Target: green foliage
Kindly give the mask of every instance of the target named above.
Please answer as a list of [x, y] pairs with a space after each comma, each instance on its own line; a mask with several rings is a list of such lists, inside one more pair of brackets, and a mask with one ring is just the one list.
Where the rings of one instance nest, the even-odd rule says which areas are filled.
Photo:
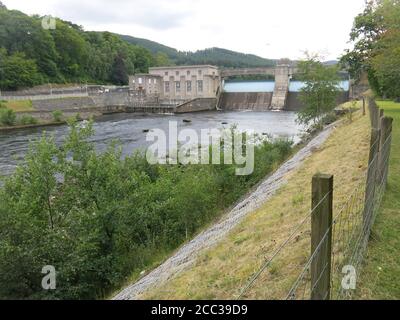
[[13, 126], [16, 122], [16, 115], [14, 111], [10, 109], [4, 108], [0, 108], [0, 125], [7, 126]]
[[348, 50], [341, 60], [343, 64], [347, 66], [353, 78], [360, 79], [362, 72], [366, 72], [371, 86], [375, 92], [382, 96], [391, 97], [400, 97], [400, 2], [397, 0], [373, 0], [368, 3], [363, 13], [359, 14], [355, 19], [354, 26], [350, 35], [350, 39], [354, 44], [354, 50]]
[[185, 65], [198, 64], [209, 64], [227, 67], [266, 67], [275, 65], [275, 61], [259, 57], [254, 55], [241, 53], [219, 48], [212, 48], [201, 50], [194, 52], [183, 52], [156, 42], [124, 35], [119, 36], [124, 40], [132, 44], [143, 47], [149, 50], [154, 54], [163, 53], [168, 56], [171, 62], [167, 64]]
[[25, 87], [30, 87], [40, 83], [41, 79], [40, 75], [39, 75], [35, 61], [30, 59], [26, 59], [25, 55], [22, 53], [15, 53], [11, 55], [7, 56], [4, 49], [0, 48], [0, 87], [4, 89], [15, 89]]
[[56, 110], [52, 112], [52, 115], [55, 122], [61, 122], [63, 118], [63, 112], [60, 110]]
[[[63, 145], [57, 146], [54, 139], [44, 135], [41, 139], [33, 144], [24, 162], [11, 177], [7, 178], [0, 190], [0, 299], [16, 298], [21, 299], [85, 299], [102, 297], [111, 289], [117, 287], [132, 273], [148, 268], [155, 256], [175, 249], [245, 193], [287, 156], [291, 149], [289, 141], [262, 142], [255, 148], [255, 172], [249, 176], [235, 176], [235, 165], [208, 166], [204, 165], [149, 165], [141, 152], [121, 160], [121, 149], [115, 144], [98, 156], [92, 143], [88, 142], [93, 132], [91, 123], [85, 125], [70, 121], [70, 132]], [[57, 271], [57, 289], [49, 291], [41, 290], [41, 268], [46, 265], [54, 265]]]
[[306, 60], [301, 61], [298, 66], [301, 79], [305, 83], [304, 87], [300, 90], [300, 94], [299, 99], [301, 100], [305, 107], [297, 113], [297, 118], [298, 122], [308, 125], [311, 124], [318, 126], [322, 126], [323, 124], [322, 120], [325, 115], [334, 109], [336, 105], [337, 97], [340, 91], [339, 86], [340, 79], [338, 75], [338, 70], [337, 66], [324, 66], [322, 62], [315, 56], [308, 56]]
[[149, 67], [158, 63], [164, 62], [164, 56], [154, 56], [146, 49], [128, 43], [119, 37], [108, 32], [85, 32], [81, 27], [69, 22], [60, 19], [56, 19], [56, 30], [44, 30], [41, 25], [41, 16], [29, 16], [18, 11], [1, 8], [0, 13], [0, 90], [12, 90], [50, 82], [58, 83], [73, 82], [83, 82], [127, 84], [126, 74], [132, 74], [136, 72], [147, 72]]
[[37, 124], [38, 122], [38, 120], [32, 116], [28, 115], [24, 115], [17, 121], [22, 125], [30, 125]]
[[123, 58], [121, 54], [118, 54], [115, 58], [111, 70], [111, 76], [110, 80], [114, 83], [118, 85], [123, 85], [128, 83], [128, 74], [126, 66]]

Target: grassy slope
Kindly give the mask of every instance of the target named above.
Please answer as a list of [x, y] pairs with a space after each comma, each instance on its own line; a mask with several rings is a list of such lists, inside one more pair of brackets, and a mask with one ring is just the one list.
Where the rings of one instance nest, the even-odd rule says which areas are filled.
[[32, 105], [32, 101], [28, 100], [16, 100], [14, 101], [8, 101], [4, 103], [6, 107], [16, 112], [25, 112], [34, 111], [34, 109]]
[[376, 222], [373, 228], [373, 232], [371, 240], [369, 244], [367, 257], [364, 269], [360, 281], [360, 298], [365, 299], [400, 299], [400, 256], [399, 252], [400, 244], [400, 146], [400, 104], [391, 102], [382, 101], [377, 104], [385, 110], [386, 115], [394, 118], [391, 156], [387, 191], [384, 198], [381, 210], [378, 214]]
[[[153, 290], [141, 298], [148, 299], [231, 299], [236, 297], [249, 278], [289, 235], [310, 210], [311, 182], [312, 176], [318, 172], [330, 173], [335, 175], [335, 184], [340, 186], [335, 191], [334, 200], [336, 209], [340, 207], [347, 199], [353, 188], [361, 182], [367, 166], [370, 127], [368, 117], [357, 112], [354, 116], [354, 122], [350, 124], [347, 120], [342, 123], [325, 143], [323, 147], [318, 150], [302, 165], [300, 169], [288, 176], [289, 182], [284, 186], [265, 204], [260, 209], [249, 215], [223, 240], [215, 247], [208, 250], [201, 254], [193, 267], [178, 275], [172, 280], [160, 287]], [[261, 276], [245, 298], [264, 299], [281, 298], [285, 297], [293, 282], [300, 272], [309, 254], [310, 248], [310, 232], [308, 224], [301, 234]]]

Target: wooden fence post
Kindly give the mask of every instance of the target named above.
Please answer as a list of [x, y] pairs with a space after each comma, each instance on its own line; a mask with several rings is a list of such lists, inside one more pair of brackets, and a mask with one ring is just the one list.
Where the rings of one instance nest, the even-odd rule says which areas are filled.
[[381, 130], [379, 146], [379, 150], [380, 156], [379, 154], [378, 175], [378, 180], [380, 184], [386, 182], [388, 171], [389, 161], [391, 146], [391, 138], [393, 118], [389, 117], [381, 117]]
[[311, 300], [330, 300], [331, 276], [332, 232], [333, 193], [333, 175], [321, 174], [316, 174], [312, 179], [312, 206], [313, 212], [311, 222], [311, 255], [315, 255], [311, 263]]
[[371, 131], [371, 136], [369, 156], [366, 185], [365, 198], [363, 219], [364, 217], [364, 226], [369, 224], [374, 204], [376, 187], [376, 183], [378, 174], [379, 151], [380, 133], [381, 133], [380, 129], [373, 128]]
[[366, 100], [364, 96], [362, 99], [362, 115], [365, 116], [366, 114], [366, 103], [365, 99]]

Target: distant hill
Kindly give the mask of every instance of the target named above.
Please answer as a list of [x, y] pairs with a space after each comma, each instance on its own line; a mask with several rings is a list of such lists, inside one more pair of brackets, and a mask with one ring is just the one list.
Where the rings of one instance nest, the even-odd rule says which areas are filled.
[[210, 48], [193, 52], [178, 51], [178, 50], [153, 41], [148, 40], [125, 35], [118, 35], [124, 40], [130, 43], [147, 49], [153, 53], [153, 54], [162, 53], [166, 54], [173, 63], [177, 65], [204, 64], [209, 64], [226, 67], [264, 67], [273, 66], [276, 64], [276, 60], [266, 59], [255, 55], [242, 53], [220, 48]]
[[325, 61], [324, 64], [325, 65], [329, 66], [336, 65], [340, 62], [336, 60], [328, 60], [330, 61]]

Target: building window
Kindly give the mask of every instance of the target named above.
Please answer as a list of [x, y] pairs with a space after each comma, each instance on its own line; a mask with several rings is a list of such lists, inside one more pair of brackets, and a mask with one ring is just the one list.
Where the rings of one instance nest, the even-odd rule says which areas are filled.
[[154, 79], [154, 84], [157, 84], [157, 79]]
[[165, 92], [168, 93], [170, 92], [170, 83], [169, 82], [165, 82]]
[[165, 76], [168, 76], [168, 71], [166, 71], [165, 74]]
[[176, 76], [179, 76], [179, 71], [176, 71]]
[[188, 76], [190, 76], [190, 70], [188, 70], [187, 73]]
[[198, 74], [201, 75], [202, 75], [202, 70], [198, 70]]
[[197, 83], [197, 88], [198, 92], [203, 92], [203, 82], [202, 80], [198, 80]]
[[178, 81], [176, 81], [175, 84], [176, 92], [179, 93], [181, 88], [180, 82]]
[[190, 81], [186, 81], [186, 86], [187, 92], [191, 92], [192, 90], [192, 82]]
[[149, 80], [148, 78], [148, 83], [151, 84], [152, 83], [150, 78]]
[[143, 79], [142, 78], [138, 78], [138, 83], [141, 84], [143, 83]]

